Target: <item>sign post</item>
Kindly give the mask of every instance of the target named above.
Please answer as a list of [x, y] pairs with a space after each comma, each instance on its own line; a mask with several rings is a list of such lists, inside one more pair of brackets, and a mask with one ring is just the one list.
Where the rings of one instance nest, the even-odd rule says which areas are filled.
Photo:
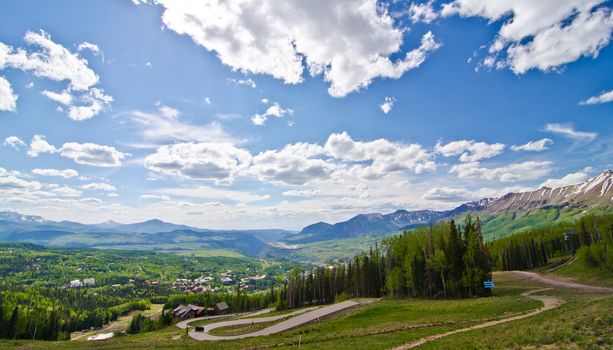
[[493, 280], [488, 280], [490, 281], [484, 281], [483, 284], [484, 288], [489, 289], [491, 290], [492, 296], [493, 294], [493, 289], [495, 286], [495, 284]]

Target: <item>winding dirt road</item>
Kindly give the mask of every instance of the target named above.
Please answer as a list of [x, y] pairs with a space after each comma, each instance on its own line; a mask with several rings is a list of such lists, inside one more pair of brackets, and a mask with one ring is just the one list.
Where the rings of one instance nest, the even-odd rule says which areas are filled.
[[593, 292], [604, 293], [613, 293], [613, 288], [594, 286], [576, 283], [563, 280], [532, 272], [524, 271], [510, 271], [513, 273], [541, 283], [559, 287], [571, 289], [582, 290]]
[[[412, 349], [431, 341], [456, 334], [494, 326], [516, 320], [527, 318], [558, 307], [564, 303], [562, 299], [550, 296], [536, 296], [531, 294], [553, 289], [554, 288], [544, 288], [523, 293], [520, 295], [543, 302], [544, 306], [533, 311], [503, 319], [487, 322], [469, 327], [454, 330], [447, 332], [425, 337], [410, 343], [405, 344], [395, 348], [392, 350], [401, 350]], [[511, 273], [545, 284], [557, 287], [603, 293], [613, 293], [613, 288], [585, 285], [566, 281], [542, 275], [537, 273], [524, 271], [511, 271]]]
[[456, 334], [489, 327], [521, 319], [527, 318], [558, 307], [565, 302], [563, 300], [555, 297], [547, 296], [533, 296], [531, 294], [552, 289], [553, 288], [545, 288], [527, 292], [522, 294], [523, 296], [543, 302], [544, 306], [533, 311], [503, 319], [491, 321], [465, 328], [458, 329], [443, 333], [429, 336], [407, 344], [395, 348], [392, 350], [401, 350], [412, 349], [431, 341]]

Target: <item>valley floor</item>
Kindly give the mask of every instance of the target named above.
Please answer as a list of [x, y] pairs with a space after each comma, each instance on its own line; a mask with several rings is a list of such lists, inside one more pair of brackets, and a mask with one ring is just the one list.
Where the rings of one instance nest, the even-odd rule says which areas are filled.
[[299, 341], [302, 349], [390, 349], [451, 331], [526, 314], [543, 307], [545, 299], [537, 300], [526, 298], [522, 293], [544, 288], [553, 288], [534, 294], [564, 301], [560, 306], [523, 318], [451, 335], [420, 344], [419, 349], [459, 349], [524, 348], [613, 348], [613, 294], [546, 284], [547, 280], [537, 280], [523, 274], [504, 272], [495, 274], [496, 287], [493, 297], [458, 300], [386, 299], [378, 302], [344, 311], [309, 325], [269, 336], [217, 342], [197, 341], [187, 336], [185, 331], [172, 326], [157, 332], [125, 336], [97, 342], [0, 341], [0, 348], [29, 349], [151, 349], [189, 348], [200, 349], [245, 349], [254, 348], [295, 349]]

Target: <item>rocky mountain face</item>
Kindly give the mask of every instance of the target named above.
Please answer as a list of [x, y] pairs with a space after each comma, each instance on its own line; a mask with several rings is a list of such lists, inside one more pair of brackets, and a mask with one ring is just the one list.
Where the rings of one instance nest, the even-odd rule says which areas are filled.
[[509, 193], [500, 198], [489, 203], [484, 211], [485, 213], [492, 214], [504, 211], [526, 211], [546, 207], [561, 207], [570, 206], [586, 208], [609, 205], [613, 205], [613, 171], [607, 170], [592, 179], [578, 184], [555, 188], [543, 187], [535, 191], [518, 193]]

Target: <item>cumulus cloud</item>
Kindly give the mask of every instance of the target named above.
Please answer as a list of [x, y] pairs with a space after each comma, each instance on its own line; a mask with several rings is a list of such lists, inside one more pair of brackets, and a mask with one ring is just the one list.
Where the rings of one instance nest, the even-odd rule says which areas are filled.
[[31, 171], [34, 174], [42, 176], [49, 176], [58, 177], [69, 178], [78, 176], [79, 174], [76, 170], [72, 169], [44, 169], [36, 168]]
[[251, 119], [254, 125], [264, 125], [268, 118], [272, 117], [281, 118], [287, 115], [293, 115], [293, 110], [288, 108], [284, 108], [280, 106], [277, 102], [273, 102], [267, 109], [264, 113], [260, 114], [255, 114]]
[[330, 135], [324, 147], [328, 155], [344, 161], [370, 162], [370, 165], [355, 168], [359, 175], [365, 178], [375, 178], [399, 171], [411, 171], [417, 174], [424, 172], [432, 171], [436, 169], [436, 165], [431, 154], [418, 144], [406, 144], [391, 142], [385, 139], [380, 139], [367, 142], [355, 141], [345, 132]]
[[531, 69], [547, 71], [577, 60], [583, 56], [596, 57], [601, 49], [608, 45], [613, 27], [613, 14], [608, 7], [596, 7], [606, 0], [543, 0], [537, 1], [513, 0], [501, 1], [479, 0], [456, 0], [443, 5], [442, 13], [444, 16], [459, 15], [463, 17], [483, 17], [491, 22], [504, 21], [496, 38], [489, 48], [489, 55], [483, 62], [487, 66], [508, 67], [517, 74], [522, 74]]
[[459, 160], [462, 162], [475, 162], [482, 159], [492, 158], [503, 152], [505, 145], [500, 143], [489, 144], [484, 142], [477, 142], [473, 140], [459, 140], [443, 144], [439, 141], [435, 147], [435, 152], [441, 154], [446, 157], [459, 156]]
[[531, 141], [525, 144], [521, 145], [513, 145], [511, 146], [511, 150], [516, 151], [534, 151], [536, 152], [543, 151], [549, 148], [546, 146], [549, 144], [553, 144], [552, 140], [547, 138], [543, 138], [543, 139], [535, 141]]
[[[0, 110], [13, 112], [16, 111], [16, 103], [18, 96], [14, 93], [10, 84], [4, 77], [0, 76]], [[2, 58], [0, 55], [0, 61]], [[0, 65], [0, 69], [2, 68]]]
[[562, 187], [579, 183], [589, 180], [590, 176], [585, 172], [574, 172], [576, 173], [571, 173], [561, 178], [556, 179], [556, 178], [549, 179], [543, 182], [539, 187], [546, 187], [553, 188]]
[[197, 143], [189, 142], [162, 146], [157, 148], [156, 152], [146, 157], [144, 163], [145, 167], [154, 172], [194, 179], [214, 180], [217, 184], [231, 184], [237, 174], [249, 166], [251, 159], [251, 154], [246, 150], [238, 148], [229, 143]]
[[[38, 48], [29, 52], [22, 48], [16, 48], [0, 43], [0, 70], [11, 68], [29, 72], [38, 77], [58, 81], [68, 81], [68, 87], [61, 92], [43, 91], [41, 94], [67, 108], [69, 118], [80, 121], [88, 119], [108, 108], [113, 99], [111, 96], [106, 95], [102, 89], [93, 87], [99, 83], [99, 77], [88, 65], [88, 61], [57, 43], [53, 42], [49, 34], [42, 30], [38, 33], [29, 31], [25, 34], [24, 39], [28, 44]], [[99, 49], [96, 45], [86, 42], [81, 44], [76, 48], [80, 51], [87, 49], [95, 53], [100, 53]], [[0, 97], [5, 94], [2, 80], [7, 81], [0, 77]], [[0, 98], [0, 102], [5, 101], [5, 98]]]
[[546, 124], [543, 130], [549, 132], [565, 137], [578, 141], [592, 141], [596, 139], [598, 135], [596, 132], [587, 132], [579, 131], [575, 130], [571, 124], [567, 124], [549, 123], [551, 124]]
[[[403, 41], [404, 30], [395, 26], [385, 7], [376, 0], [344, 0], [313, 3], [297, 0], [280, 2], [272, 0], [239, 0], [223, 1], [214, 0], [200, 1], [154, 0], [165, 8], [162, 17], [165, 27], [181, 35], [188, 35], [198, 44], [215, 53], [225, 65], [245, 73], [268, 74], [289, 84], [302, 83], [305, 69], [312, 75], [323, 75], [325, 81], [330, 82], [329, 94], [336, 97], [342, 97], [352, 92], [367, 87], [375, 78], [398, 78], [408, 71], [419, 67], [430, 53], [440, 46], [430, 32], [423, 36], [419, 47], [404, 54], [400, 52]], [[401, 58], [391, 60], [392, 54]]]
[[385, 97], [384, 102], [379, 106], [382, 111], [386, 114], [388, 114], [392, 109], [396, 101], [394, 97]]
[[270, 150], [262, 152], [253, 158], [253, 164], [250, 169], [250, 172], [256, 175], [261, 181], [279, 184], [302, 185], [306, 184], [311, 181], [328, 179], [337, 167], [333, 162], [322, 159], [316, 157], [323, 154], [323, 149], [321, 146], [303, 143], [286, 145], [282, 150]]
[[422, 22], [428, 24], [435, 20], [440, 15], [436, 11], [433, 6], [433, 0], [423, 3], [411, 3], [409, 10], [409, 15], [412, 22], [415, 23]]
[[45, 140], [45, 136], [41, 135], [34, 135], [30, 143], [29, 150], [28, 148], [27, 154], [31, 157], [36, 157], [43, 153], [50, 153], [52, 154], [58, 151], [57, 150], [56, 147], [50, 144]]
[[601, 104], [611, 102], [613, 101], [613, 90], [612, 90], [601, 93], [600, 95], [599, 95], [591, 97], [586, 100], [580, 102], [579, 105], [590, 105]]
[[552, 171], [551, 166], [552, 162], [548, 161], [528, 161], [520, 163], [514, 163], [499, 167], [493, 168], [488, 168], [483, 166], [478, 162], [472, 162], [455, 165], [450, 169], [449, 173], [456, 173], [461, 178], [475, 178], [487, 180], [497, 180], [503, 182], [513, 182], [538, 179], [548, 174]]
[[10, 137], [6, 137], [3, 143], [3, 146], [8, 146], [13, 148], [17, 151], [28, 146], [19, 138], [15, 136], [8, 136]]
[[113, 192], [117, 190], [115, 186], [105, 183], [91, 183], [80, 186], [83, 189], [93, 191], [100, 191]]
[[71, 159], [77, 163], [82, 164], [100, 167], [117, 167], [122, 165], [121, 160], [130, 155], [129, 154], [121, 152], [113, 147], [91, 143], [82, 143], [71, 142], [63, 144], [59, 151], [61, 156]]

